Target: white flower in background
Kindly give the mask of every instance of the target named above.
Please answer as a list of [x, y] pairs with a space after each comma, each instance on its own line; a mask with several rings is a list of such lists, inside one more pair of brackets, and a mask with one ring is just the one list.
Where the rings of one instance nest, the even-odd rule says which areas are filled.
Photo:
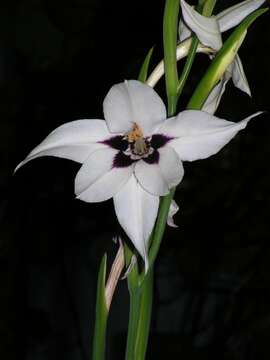
[[182, 161], [190, 161], [206, 158], [216, 153], [236, 135], [238, 131], [246, 127], [248, 121], [259, 113], [237, 123], [230, 122], [213, 116], [205, 112], [190, 110], [181, 112], [175, 117], [166, 119], [166, 108], [158, 94], [149, 86], [133, 79], [113, 86], [105, 98], [103, 105], [105, 120], [89, 119], [73, 121], [57, 128], [27, 156], [25, 160], [18, 165], [17, 169], [27, 162], [41, 156], [55, 156], [72, 160], [82, 163], [75, 180], [75, 191], [77, 198], [87, 202], [100, 202], [113, 198], [115, 210], [119, 222], [144, 260], [147, 269], [148, 240], [156, 220], [159, 204], [159, 197], [168, 194], [170, 189], [180, 183], [184, 174]]
[[[188, 4], [183, 0], [180, 0], [182, 11], [182, 18], [179, 24], [179, 32], [180, 42], [191, 36], [191, 30], [195, 33], [201, 43], [212, 48], [217, 51], [222, 47], [222, 39], [221, 34], [226, 31], [239, 24], [243, 19], [262, 5], [266, 0], [246, 0], [229, 8], [214, 16], [208, 17], [203, 16], [196, 11], [193, 7]], [[229, 79], [232, 78], [234, 85], [251, 96], [249, 85], [245, 75], [241, 61], [238, 55], [236, 55], [234, 60], [225, 73], [223, 78], [212, 91], [209, 96], [204, 105], [203, 110], [213, 114], [216, 110], [219, 104], [221, 97], [225, 90], [225, 87]]]

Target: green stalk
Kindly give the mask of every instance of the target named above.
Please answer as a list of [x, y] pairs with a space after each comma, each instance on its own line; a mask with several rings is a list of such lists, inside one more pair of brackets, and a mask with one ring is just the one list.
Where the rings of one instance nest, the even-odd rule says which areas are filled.
[[[126, 348], [126, 352], [125, 359], [128, 360], [135, 360], [135, 350], [137, 331], [137, 327], [139, 318], [140, 306], [140, 292], [138, 280], [138, 269], [137, 264], [134, 264], [132, 268], [127, 276], [130, 302], [129, 303], [129, 315], [128, 332]], [[132, 260], [133, 253], [125, 243], [125, 254], [126, 266], [128, 267]]]
[[202, 2], [199, 1], [198, 7], [198, 11], [200, 11], [202, 8], [202, 15], [209, 17], [211, 16], [216, 3], [216, 0], [206, 0]]
[[144, 277], [143, 282], [140, 283], [137, 271], [136, 269], [134, 274], [128, 276], [128, 280], [130, 300], [130, 305], [129, 322], [127, 343], [125, 360], [141, 360], [145, 359], [149, 334], [151, 320], [152, 304], [153, 282], [153, 269], [152, 267]]
[[138, 332], [138, 326], [140, 310], [140, 290], [139, 288], [135, 288], [131, 290], [129, 290], [130, 302], [129, 322], [128, 329], [128, 333], [126, 349], [126, 355], [125, 359], [128, 360], [139, 360], [139, 358], [136, 358], [136, 347]]
[[163, 27], [163, 35], [164, 57], [165, 80], [166, 86], [166, 90], [168, 102], [168, 116], [173, 116], [176, 110], [177, 100], [178, 75], [177, 68], [176, 50], [177, 44], [178, 12], [179, 14], [180, 0], [167, 0], [165, 5]]
[[149, 267], [150, 269], [153, 265], [158, 253], [160, 246], [165, 230], [167, 221], [168, 213], [170, 206], [171, 202], [173, 199], [175, 191], [174, 187], [167, 196], [161, 198], [159, 211], [157, 220], [156, 225], [154, 229], [153, 236], [153, 240], [152, 245], [149, 251]]
[[94, 334], [93, 343], [93, 360], [105, 360], [106, 333], [108, 312], [106, 305], [105, 296], [105, 292], [106, 270], [107, 258], [106, 253], [102, 259], [99, 271], [98, 278], [97, 287], [96, 310], [96, 314]]
[[143, 282], [141, 286], [141, 291], [140, 310], [138, 322], [137, 327], [137, 334], [135, 348], [135, 352], [136, 356], [135, 359], [138, 360], [145, 359], [147, 348], [148, 340], [150, 329], [152, 309], [153, 289], [153, 275], [154, 271], [153, 266], [147, 273]]
[[179, 98], [181, 94], [186, 82], [191, 70], [191, 68], [195, 58], [196, 52], [199, 42], [198, 38], [194, 35], [193, 34], [191, 46], [185, 63], [181, 76], [178, 83], [177, 90], [177, 94]]

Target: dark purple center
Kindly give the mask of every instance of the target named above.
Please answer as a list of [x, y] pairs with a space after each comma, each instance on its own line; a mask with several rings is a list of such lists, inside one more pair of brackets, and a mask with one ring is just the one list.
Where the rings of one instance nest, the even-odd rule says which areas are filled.
[[162, 147], [168, 143], [173, 138], [160, 134], [156, 134], [149, 138], [144, 138], [146, 152], [143, 154], [138, 154], [137, 148], [135, 142], [129, 142], [125, 136], [115, 136], [108, 139], [102, 142], [104, 144], [118, 151], [114, 158], [113, 163], [113, 167], [118, 168], [128, 167], [139, 160], [142, 160], [149, 164], [158, 164], [160, 156], [158, 149]]
[[105, 144], [117, 150], [124, 151], [126, 151], [129, 145], [128, 141], [124, 139], [123, 140], [123, 136], [114, 136], [116, 137], [112, 137], [102, 142]]

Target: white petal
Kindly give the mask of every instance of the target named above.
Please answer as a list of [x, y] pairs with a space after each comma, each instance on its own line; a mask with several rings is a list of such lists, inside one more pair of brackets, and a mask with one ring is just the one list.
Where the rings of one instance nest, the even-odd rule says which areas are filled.
[[181, 0], [182, 13], [184, 21], [189, 28], [195, 33], [202, 44], [210, 47], [218, 51], [222, 46], [222, 41], [218, 23], [215, 17], [207, 17], [203, 16], [196, 11], [193, 7], [188, 4], [183, 0]]
[[162, 100], [156, 92], [151, 87], [136, 80], [130, 80], [113, 86], [110, 90], [105, 99], [103, 105], [104, 114], [108, 127], [112, 133], [117, 132], [125, 133], [131, 130], [135, 122], [142, 128], [145, 136], [151, 135], [155, 127], [162, 121], [166, 119], [166, 109]]
[[182, 20], [180, 17], [178, 32], [179, 30], [179, 38], [180, 42], [181, 42], [185, 40], [191, 36], [191, 31], [189, 29]]
[[228, 79], [225, 78], [227, 77], [223, 77], [215, 87], [213, 88], [205, 102], [202, 108], [202, 111], [204, 111], [210, 114], [214, 114], [216, 111], [218, 107], [222, 96], [225, 90]]
[[221, 33], [239, 24], [243, 19], [262, 5], [265, 1], [266, 0], [247, 0], [230, 7], [227, 9], [216, 15], [220, 29]]
[[114, 196], [126, 183], [131, 175], [133, 170], [133, 166], [118, 168], [113, 167], [113, 160], [118, 151], [110, 148], [103, 149], [100, 149], [92, 153], [80, 169], [75, 179], [75, 192], [78, 198], [87, 202], [99, 202], [104, 201]]
[[24, 161], [17, 166], [16, 170], [29, 161], [42, 156], [54, 156], [69, 159], [80, 163], [84, 162], [91, 152], [103, 146], [103, 145], [95, 143], [109, 136], [108, 129], [104, 120], [88, 119], [83, 120], [79, 120], [67, 123], [57, 128], [53, 131], [36, 147], [31, 151]]
[[178, 155], [175, 151], [174, 149], [167, 145], [167, 146], [162, 147], [158, 150], [160, 155], [159, 163], [158, 164], [160, 168], [162, 175], [165, 180], [167, 184], [169, 189], [179, 184], [181, 181], [184, 175], [184, 171], [182, 163]]
[[243, 69], [242, 63], [238, 55], [236, 55], [236, 56], [233, 63], [232, 64], [232, 79], [235, 86], [244, 92], [246, 92], [250, 97], [251, 95], [251, 93], [249, 85]]
[[140, 184], [145, 190], [154, 195], [159, 196], [163, 196], [169, 193], [169, 188], [167, 183], [164, 177], [158, 164], [149, 164], [141, 160], [136, 163], [135, 168], [135, 175]]
[[148, 265], [148, 244], [149, 238], [154, 226], [157, 215], [159, 203], [159, 197], [151, 195], [142, 188], [134, 176], [132, 175], [125, 185], [114, 197], [114, 204], [117, 217], [119, 222], [138, 251], [145, 261], [146, 272]]
[[168, 194], [170, 189], [178, 184], [182, 180], [184, 172], [182, 164], [179, 158], [174, 149], [168, 146], [164, 146], [158, 150], [159, 154], [159, 159], [158, 163], [151, 164], [147, 163], [143, 160], [138, 161], [135, 166], [135, 175], [137, 179], [143, 188], [150, 193], [157, 196], [163, 196]]
[[245, 128], [250, 119], [262, 113], [260, 111], [237, 123], [218, 118], [202, 111], [188, 110], [181, 113], [175, 118], [168, 119], [165, 124], [160, 127], [159, 131], [165, 135], [178, 138], [170, 141], [170, 145], [176, 150], [181, 160], [188, 161], [203, 159], [215, 154], [231, 140], [240, 130]]
[[169, 210], [167, 221], [167, 225], [171, 227], [177, 228], [179, 226], [177, 225], [176, 225], [173, 218], [176, 213], [178, 212], [179, 208], [179, 207], [175, 201], [176, 200], [172, 200]]

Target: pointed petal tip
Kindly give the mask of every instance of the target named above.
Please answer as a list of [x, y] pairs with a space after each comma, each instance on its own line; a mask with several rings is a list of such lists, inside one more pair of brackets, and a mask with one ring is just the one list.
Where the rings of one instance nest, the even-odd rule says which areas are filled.
[[168, 216], [167, 219], [167, 225], [174, 228], [178, 228], [179, 226], [174, 222], [174, 218], [173, 218], [175, 214], [179, 211], [179, 206], [177, 204], [175, 200], [172, 200], [169, 210]]
[[266, 0], [247, 0], [239, 3], [228, 8], [216, 15], [216, 17], [218, 21], [221, 32], [224, 32], [236, 26], [245, 18], [250, 14], [261, 6]]
[[19, 163], [16, 167], [13, 172], [13, 176], [17, 171], [18, 169], [22, 167], [24, 162], [23, 161]]
[[175, 149], [182, 161], [192, 161], [204, 159], [216, 154], [218, 152], [230, 141], [231, 141], [238, 132], [246, 127], [248, 122], [253, 118], [263, 113], [261, 111], [257, 112], [238, 122], [233, 122], [218, 118], [205, 112], [196, 110], [186, 110], [179, 114], [176, 121], [172, 123], [169, 118], [166, 125], [160, 130], [165, 134], [169, 136], [172, 130], [178, 137], [171, 142], [171, 146]]
[[134, 176], [133, 175], [126, 184], [114, 197], [114, 205], [116, 214], [119, 222], [122, 227], [145, 263], [145, 269], [148, 269], [149, 265], [148, 252], [148, 241], [154, 226], [158, 211], [159, 203], [159, 197], [150, 194], [142, 188]]

